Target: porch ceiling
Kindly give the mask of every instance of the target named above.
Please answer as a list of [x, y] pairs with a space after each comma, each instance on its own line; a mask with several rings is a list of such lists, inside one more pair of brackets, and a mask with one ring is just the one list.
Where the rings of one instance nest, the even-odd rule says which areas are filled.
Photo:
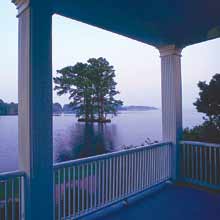
[[134, 0], [89, 0], [53, 0], [54, 12], [67, 17], [117, 33], [142, 42], [156, 46], [160, 46], [170, 44], [175, 44], [179, 46], [185, 46], [220, 37], [220, 0]]

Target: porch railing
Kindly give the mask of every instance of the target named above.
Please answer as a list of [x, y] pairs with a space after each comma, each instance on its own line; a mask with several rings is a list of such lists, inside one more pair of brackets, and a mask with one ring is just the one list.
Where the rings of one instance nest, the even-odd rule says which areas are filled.
[[81, 217], [123, 200], [133, 195], [157, 185], [170, 179], [172, 174], [172, 166], [171, 162], [172, 152], [172, 143], [162, 143], [154, 145], [121, 151], [72, 161], [55, 164], [54, 169], [54, 220], [69, 219], [73, 219]]
[[200, 142], [182, 141], [180, 144], [181, 148], [180, 149], [181, 176], [184, 181], [203, 186], [207, 186], [207, 187], [220, 190], [220, 145]]
[[[54, 165], [54, 183], [53, 187], [54, 191], [54, 220], [59, 220], [76, 219], [97, 211], [121, 201], [125, 200], [129, 197], [146, 190], [159, 184], [171, 179], [174, 167], [173, 160], [173, 148], [171, 142], [166, 142], [143, 147], [139, 147], [77, 160], [59, 163]], [[183, 181], [210, 187], [214, 189], [220, 189], [220, 145], [199, 142], [183, 141], [180, 144], [180, 166], [181, 177]], [[15, 172], [3, 173], [0, 174], [0, 219], [7, 220], [24, 220], [25, 185], [25, 172], [16, 171]]]
[[23, 201], [25, 201], [21, 198], [25, 195], [24, 192], [24, 180], [25, 176], [24, 172], [19, 171], [17, 172], [1, 173], [0, 176], [0, 219], [3, 220], [23, 220], [24, 215], [23, 217], [24, 206], [22, 202]]

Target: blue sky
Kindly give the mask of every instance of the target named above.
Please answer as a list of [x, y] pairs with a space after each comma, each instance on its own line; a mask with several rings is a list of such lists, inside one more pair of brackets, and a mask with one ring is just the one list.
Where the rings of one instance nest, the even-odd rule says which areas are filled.
[[[67, 65], [73, 65], [79, 61], [84, 62], [92, 57], [105, 57], [115, 67], [116, 73], [116, 80], [118, 83], [118, 90], [121, 92], [120, 97], [125, 104], [161, 106], [160, 83], [160, 60], [158, 51], [153, 47], [88, 25], [56, 15], [53, 16], [53, 73], [55, 74], [57, 69], [61, 68]], [[210, 41], [190, 46], [184, 49], [182, 55], [183, 104], [183, 108], [188, 109], [193, 108], [192, 104], [198, 95], [197, 82], [200, 80], [208, 82], [215, 73], [220, 73], [220, 39]], [[0, 25], [1, 29], [0, 40], [0, 64], [1, 68], [0, 75], [0, 98], [8, 102], [17, 101], [17, 48], [18, 34], [16, 12], [15, 6], [8, 0], [0, 0]], [[57, 97], [54, 92], [54, 102], [66, 103], [68, 101], [67, 97]]]

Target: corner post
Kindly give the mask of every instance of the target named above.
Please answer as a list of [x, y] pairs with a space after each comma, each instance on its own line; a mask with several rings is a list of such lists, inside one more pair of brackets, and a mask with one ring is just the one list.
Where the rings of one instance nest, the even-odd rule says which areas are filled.
[[181, 138], [182, 134], [182, 97], [181, 64], [181, 53], [182, 49], [178, 48], [174, 45], [170, 45], [159, 48], [161, 60], [161, 85], [162, 107], [162, 129], [163, 141], [170, 141], [174, 144], [173, 155], [173, 161], [172, 165], [173, 167], [173, 171], [172, 175], [174, 180], [178, 180], [180, 172], [179, 159], [179, 142]]
[[19, 148], [19, 169], [26, 172], [25, 195], [25, 200], [22, 200], [26, 207], [22, 214], [22, 218], [28, 220], [53, 220], [53, 157], [52, 134], [52, 14], [50, 8], [50, 1], [24, 0], [13, 0], [18, 10], [19, 35], [18, 52], [19, 50], [18, 73], [18, 91], [19, 109], [18, 126]]

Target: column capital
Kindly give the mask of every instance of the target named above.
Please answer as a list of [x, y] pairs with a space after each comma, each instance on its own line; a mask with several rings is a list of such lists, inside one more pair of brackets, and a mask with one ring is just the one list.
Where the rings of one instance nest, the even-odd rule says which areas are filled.
[[16, 16], [18, 16], [29, 7], [30, 0], [12, 0], [12, 1], [16, 6], [18, 11], [18, 15]]
[[160, 57], [162, 57], [172, 55], [180, 56], [181, 57], [182, 48], [177, 47], [176, 45], [172, 44], [173, 45], [168, 45], [160, 47], [158, 47], [158, 49], [160, 53]]

